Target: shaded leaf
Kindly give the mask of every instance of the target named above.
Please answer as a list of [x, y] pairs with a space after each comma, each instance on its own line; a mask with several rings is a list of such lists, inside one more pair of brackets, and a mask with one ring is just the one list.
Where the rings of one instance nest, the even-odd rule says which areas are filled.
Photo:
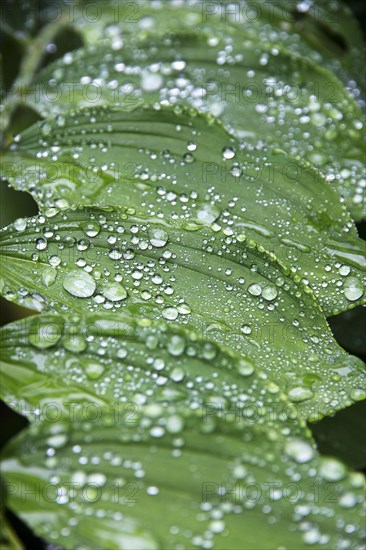
[[[198, 11], [173, 8], [164, 4], [163, 12], [136, 4], [138, 11], [129, 25], [120, 20], [113, 21], [114, 10], [103, 10], [103, 19], [91, 29], [93, 46], [70, 53], [61, 61], [47, 68], [33, 81], [28, 98], [32, 106], [43, 114], [62, 113], [72, 105], [80, 107], [101, 104], [116, 104], [128, 109], [145, 102], [161, 101], [167, 104], [187, 104], [217, 116], [240, 137], [256, 144], [261, 139], [283, 149], [292, 155], [307, 159], [323, 173], [345, 199], [356, 220], [366, 215], [363, 203], [364, 191], [364, 118], [356, 99], [359, 91], [343, 84], [334, 73], [325, 68], [321, 58], [316, 62], [284, 45], [280, 38], [271, 38], [272, 28], [265, 24], [251, 24], [233, 25], [225, 18], [217, 15], [205, 17], [200, 3]], [[110, 38], [99, 43], [102, 28], [110, 29]], [[80, 74], [80, 66], [89, 68]]]
[[127, 113], [115, 108], [98, 108], [50, 119], [25, 131], [4, 156], [3, 173], [16, 188], [30, 191], [42, 205], [92, 204], [122, 206], [128, 204], [151, 216], [197, 220], [229, 228], [237, 235], [242, 232], [276, 256], [312, 288], [327, 316], [364, 302], [365, 262], [365, 243], [358, 238], [356, 230], [346, 210], [328, 184], [306, 163], [292, 159], [280, 151], [271, 152], [262, 147], [257, 148], [232, 138], [213, 117], [197, 115], [195, 111], [165, 108], [147, 108]]
[[365, 377], [363, 363], [338, 347], [317, 304], [306, 286], [296, 282], [288, 269], [243, 235], [237, 238], [224, 229], [205, 227], [197, 223], [166, 222], [157, 218], [142, 218], [125, 209], [120, 210], [84, 208], [61, 212], [49, 211], [49, 217], [41, 216], [18, 222], [2, 232], [2, 292], [6, 298], [36, 310], [67, 311], [82, 313], [104, 311], [128, 311], [132, 314], [188, 325], [205, 338], [239, 351], [268, 373], [299, 407], [301, 414], [315, 418], [351, 404], [353, 398], [363, 398], [360, 393]]
[[[179, 412], [180, 428], [171, 430], [173, 415], [176, 423], [176, 411], [173, 405], [168, 412], [157, 414], [143, 407], [134, 423], [80, 422], [35, 425], [15, 439], [3, 453], [2, 468], [9, 490], [9, 505], [39, 534], [66, 547], [84, 546], [90, 548], [131, 549], [152, 549], [204, 547], [245, 549], [279, 547], [285, 539], [287, 547], [298, 548], [310, 543], [317, 548], [359, 547], [362, 541], [364, 525], [362, 511], [364, 478], [359, 474], [349, 474], [344, 466], [334, 459], [319, 458], [308, 439], [291, 438], [286, 434], [268, 431], [266, 435], [249, 428], [243, 431], [241, 424], [218, 418], [208, 431], [193, 412]], [[21, 497], [32, 490], [35, 499]]]

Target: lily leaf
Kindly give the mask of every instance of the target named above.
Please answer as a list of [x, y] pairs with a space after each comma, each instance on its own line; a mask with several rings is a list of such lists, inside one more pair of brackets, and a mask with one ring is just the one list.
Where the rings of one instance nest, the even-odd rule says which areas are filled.
[[[101, 43], [94, 37], [92, 46], [67, 54], [65, 58], [47, 67], [36, 77], [24, 99], [43, 115], [63, 113], [72, 105], [79, 107], [102, 104], [116, 104], [128, 110], [142, 103], [158, 101], [172, 105], [189, 105], [219, 117], [232, 132], [254, 144], [264, 141], [285, 150], [289, 154], [308, 160], [331, 182], [345, 200], [355, 219], [361, 219], [366, 213], [363, 203], [364, 192], [364, 117], [355, 97], [359, 91], [351, 93], [333, 72], [324, 67], [320, 60], [316, 62], [287, 48], [278, 40], [270, 40], [268, 25], [233, 25], [215, 16], [211, 25], [211, 16], [207, 22], [201, 10], [196, 11], [178, 10], [164, 5], [163, 13], [141, 5], [129, 33], [122, 24], [112, 36]], [[152, 31], [147, 31], [143, 23], [149, 18]], [[80, 66], [89, 68], [80, 76]]]
[[[83, 421], [35, 424], [11, 442], [4, 451], [2, 458], [2, 471], [7, 485], [9, 506], [40, 535], [67, 548], [76, 547], [122, 549], [214, 548], [257, 549], [282, 546], [284, 539], [289, 548], [299, 548], [308, 543], [320, 548], [358, 547], [362, 542], [364, 524], [362, 513], [364, 479], [362, 475], [348, 472], [342, 463], [327, 457], [320, 458], [307, 438], [292, 438], [289, 434], [268, 430], [265, 434], [254, 426], [244, 429], [240, 423], [216, 417], [208, 430], [193, 411], [183, 410], [172, 405], [165, 411], [142, 407], [133, 423], [119, 422], [110, 423], [105, 416], [97, 423]], [[24, 498], [23, 494], [34, 495], [34, 499]]]
[[358, 398], [365, 379], [365, 372], [362, 361], [346, 353], [336, 344], [323, 315], [308, 287], [296, 281], [288, 269], [243, 234], [237, 238], [225, 229], [206, 227], [198, 223], [170, 221], [137, 216], [127, 209], [85, 208], [62, 211], [49, 210], [48, 214], [20, 221], [2, 231], [2, 292], [6, 298], [39, 311], [91, 313], [101, 311], [126, 311], [153, 319], [161, 319], [189, 326], [205, 338], [238, 351], [263, 369], [299, 407], [300, 414], [314, 419], [348, 405]]
[[237, 236], [244, 231], [247, 236], [276, 256], [311, 287], [327, 316], [365, 302], [365, 243], [359, 238], [349, 215], [328, 183], [306, 163], [292, 159], [281, 151], [270, 151], [263, 147], [254, 147], [229, 135], [222, 125], [210, 116], [179, 108], [146, 108], [127, 112], [114, 108], [85, 109], [29, 127], [10, 147], [3, 160], [3, 174], [15, 188], [30, 191], [41, 205], [93, 204], [122, 206], [127, 204], [151, 216], [197, 221], [230, 228]]

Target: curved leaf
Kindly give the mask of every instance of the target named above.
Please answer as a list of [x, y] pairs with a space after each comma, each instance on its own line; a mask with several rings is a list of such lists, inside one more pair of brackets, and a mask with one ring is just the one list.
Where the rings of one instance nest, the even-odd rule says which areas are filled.
[[282, 546], [285, 539], [288, 548], [299, 548], [310, 543], [316, 548], [358, 547], [362, 542], [364, 527], [362, 512], [364, 480], [360, 474], [349, 474], [344, 466], [334, 459], [318, 458], [308, 439], [291, 438], [285, 433], [270, 431], [265, 434], [218, 417], [208, 431], [192, 411], [177, 415], [174, 405], [167, 411], [158, 413], [143, 407], [134, 424], [120, 423], [75, 421], [70, 425], [64, 422], [35, 425], [11, 442], [3, 454], [2, 468], [9, 491], [9, 505], [39, 534], [66, 547], [125, 549], [212, 548], [258, 549]]
[[348, 405], [357, 398], [366, 376], [362, 362], [339, 348], [332, 336], [325, 319], [307, 287], [296, 282], [288, 269], [242, 234], [237, 238], [224, 229], [205, 227], [193, 222], [182, 223], [135, 216], [127, 210], [85, 208], [61, 212], [49, 211], [50, 217], [38, 216], [9, 227], [2, 232], [2, 291], [5, 297], [37, 310], [88, 312], [124, 310], [154, 319], [164, 319], [187, 325], [212, 341], [226, 345], [250, 358], [273, 379], [299, 406], [301, 413], [314, 419]]
[[[345, 199], [355, 218], [359, 219], [366, 215], [363, 203], [364, 192], [364, 117], [356, 100], [332, 72], [304, 55], [295, 54], [278, 40], [271, 41], [267, 24], [259, 28], [252, 24], [233, 26], [218, 16], [210, 26], [211, 17], [206, 21], [202, 11], [166, 9], [162, 13], [141, 7], [133, 25], [134, 31], [119, 34], [118, 27], [112, 38], [91, 47], [69, 54], [62, 60], [48, 67], [35, 78], [27, 98], [32, 107], [44, 114], [62, 113], [72, 105], [79, 107], [110, 103], [130, 109], [144, 102], [162, 101], [166, 104], [187, 104], [220, 117], [238, 136], [254, 143], [263, 140], [285, 150], [292, 155], [307, 159], [315, 165]], [[149, 17], [151, 32], [146, 30], [143, 24]], [[80, 74], [80, 65], [89, 68]]]
[[[81, 110], [73, 115], [61, 116], [33, 126], [22, 134], [5, 155], [3, 165], [4, 175], [16, 188], [31, 191], [41, 204], [62, 204], [129, 205], [148, 215], [190, 219], [227, 226], [237, 235], [243, 231], [265, 249], [274, 253], [312, 288], [327, 316], [366, 301], [363, 286], [365, 279], [365, 244], [357, 236], [357, 232], [346, 210], [328, 184], [306, 163], [293, 160], [280, 151], [273, 152], [242, 143], [228, 134], [222, 126], [211, 117], [180, 109], [148, 108], [127, 113], [115, 108]], [[359, 292], [349, 291], [349, 280], [359, 287]]]

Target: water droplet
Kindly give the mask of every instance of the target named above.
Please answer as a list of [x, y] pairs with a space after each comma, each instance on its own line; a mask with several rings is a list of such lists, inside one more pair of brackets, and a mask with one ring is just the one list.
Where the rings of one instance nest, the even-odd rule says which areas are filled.
[[61, 337], [62, 331], [62, 324], [55, 319], [51, 317], [47, 320], [42, 320], [42, 322], [37, 319], [34, 320], [29, 329], [29, 334], [28, 339], [31, 345], [37, 348], [42, 349], [46, 349], [53, 346], [57, 344]]
[[98, 223], [96, 222], [87, 222], [83, 224], [81, 224], [81, 227], [86, 234], [87, 236], [92, 238], [98, 235], [100, 231], [100, 227]]
[[85, 350], [87, 346], [87, 344], [85, 340], [82, 336], [78, 335], [71, 335], [69, 336], [64, 338], [62, 343], [63, 343], [64, 348], [71, 352], [75, 353], [79, 353]]
[[240, 359], [238, 366], [238, 372], [243, 376], [248, 376], [254, 373], [254, 366], [252, 362], [246, 359]]
[[183, 426], [183, 422], [182, 418], [177, 415], [171, 415], [167, 420], [166, 424], [166, 428], [169, 433], [178, 433], [182, 430]]
[[235, 152], [233, 148], [229, 147], [225, 147], [222, 152], [223, 156], [223, 159], [229, 160], [235, 157]]
[[361, 282], [355, 277], [349, 277], [344, 284], [344, 293], [347, 299], [351, 301], [355, 301], [359, 299], [363, 296], [364, 292], [364, 290]]
[[176, 320], [178, 316], [178, 312], [176, 308], [174, 307], [168, 307], [163, 309], [162, 314], [163, 317], [168, 320]]
[[126, 299], [127, 295], [128, 295], [126, 290], [123, 286], [116, 282], [117, 283], [110, 283], [105, 285], [103, 289], [103, 293], [105, 297], [109, 300], [113, 302], [120, 301]]
[[185, 342], [184, 338], [178, 335], [174, 335], [170, 340], [167, 345], [167, 348], [170, 354], [174, 356], [178, 356], [182, 354], [184, 351], [186, 343]]
[[221, 212], [219, 208], [213, 205], [208, 203], [209, 204], [204, 204], [199, 207], [197, 211], [196, 216], [197, 221], [205, 223], [210, 224], [214, 223], [220, 215]]
[[262, 289], [261, 285], [257, 283], [253, 283], [248, 287], [248, 291], [251, 295], [256, 296], [257, 296], [261, 295], [262, 291]]
[[86, 374], [90, 379], [96, 379], [100, 377], [103, 373], [105, 369], [104, 369], [103, 365], [93, 360], [87, 360], [83, 362], [83, 363]]
[[278, 293], [277, 289], [273, 286], [269, 285], [263, 289], [262, 294], [263, 298], [267, 300], [267, 301], [271, 301], [275, 299], [277, 297]]
[[18, 218], [18, 219], [14, 221], [14, 229], [15, 227], [16, 231], [21, 232], [25, 230], [27, 226], [27, 222], [26, 219], [22, 218]]
[[175, 382], [180, 382], [184, 379], [185, 375], [184, 371], [181, 368], [177, 367], [175, 368], [174, 368], [170, 374], [170, 378]]
[[37, 250], [42, 250], [46, 249], [47, 245], [47, 240], [45, 238], [41, 237], [40, 237], [36, 239], [36, 246]]
[[63, 282], [64, 289], [72, 295], [79, 298], [86, 298], [91, 296], [94, 294], [96, 287], [96, 283], [91, 275], [81, 270], [74, 270], [65, 275]]
[[300, 439], [293, 438], [289, 440], [286, 445], [285, 450], [286, 454], [297, 462], [300, 463], [305, 463], [311, 460], [314, 456], [314, 452], [312, 446], [307, 442]]
[[42, 279], [42, 283], [47, 287], [51, 286], [55, 281], [57, 276], [57, 271], [55, 268], [51, 267], [47, 267], [42, 270], [41, 275]]
[[313, 392], [308, 388], [307, 388], [299, 386], [291, 389], [288, 393], [289, 398], [294, 402], [301, 402], [312, 398], [313, 396]]
[[168, 238], [168, 234], [164, 229], [160, 228], [154, 228], [149, 230], [149, 239], [151, 244], [155, 247], [159, 248], [163, 247], [167, 244]]
[[251, 334], [252, 330], [250, 326], [246, 324], [241, 327], [241, 331], [242, 333], [247, 335]]
[[347, 471], [345, 466], [341, 462], [334, 458], [328, 457], [321, 457], [320, 460], [319, 473], [321, 477], [327, 481], [339, 481], [343, 479], [346, 475]]

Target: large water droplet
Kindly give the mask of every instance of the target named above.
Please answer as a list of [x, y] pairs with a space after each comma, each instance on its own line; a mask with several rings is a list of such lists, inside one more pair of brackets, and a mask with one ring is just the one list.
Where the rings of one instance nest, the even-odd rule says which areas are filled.
[[361, 282], [355, 277], [350, 277], [344, 284], [344, 293], [347, 299], [351, 301], [355, 301], [359, 299], [363, 296], [364, 290], [364, 289]]
[[150, 242], [153, 246], [158, 248], [163, 247], [167, 244], [168, 238], [168, 234], [164, 229], [160, 228], [154, 228], [149, 230], [149, 238]]
[[326, 457], [322, 457], [320, 460], [319, 475], [320, 473], [321, 477], [327, 481], [338, 481], [343, 479], [346, 475], [347, 471], [345, 466], [335, 458]]
[[300, 439], [293, 438], [289, 440], [286, 445], [285, 450], [286, 454], [297, 462], [300, 463], [305, 463], [311, 460], [314, 456], [314, 452], [312, 446], [307, 442]]
[[63, 282], [64, 289], [72, 295], [79, 298], [86, 298], [91, 296], [94, 294], [96, 287], [96, 283], [91, 275], [81, 270], [73, 270], [65, 275]]
[[123, 286], [116, 282], [117, 283], [110, 283], [106, 285], [103, 289], [103, 293], [105, 297], [109, 300], [114, 302], [119, 301], [126, 299], [127, 295], [127, 291], [126, 290]]

